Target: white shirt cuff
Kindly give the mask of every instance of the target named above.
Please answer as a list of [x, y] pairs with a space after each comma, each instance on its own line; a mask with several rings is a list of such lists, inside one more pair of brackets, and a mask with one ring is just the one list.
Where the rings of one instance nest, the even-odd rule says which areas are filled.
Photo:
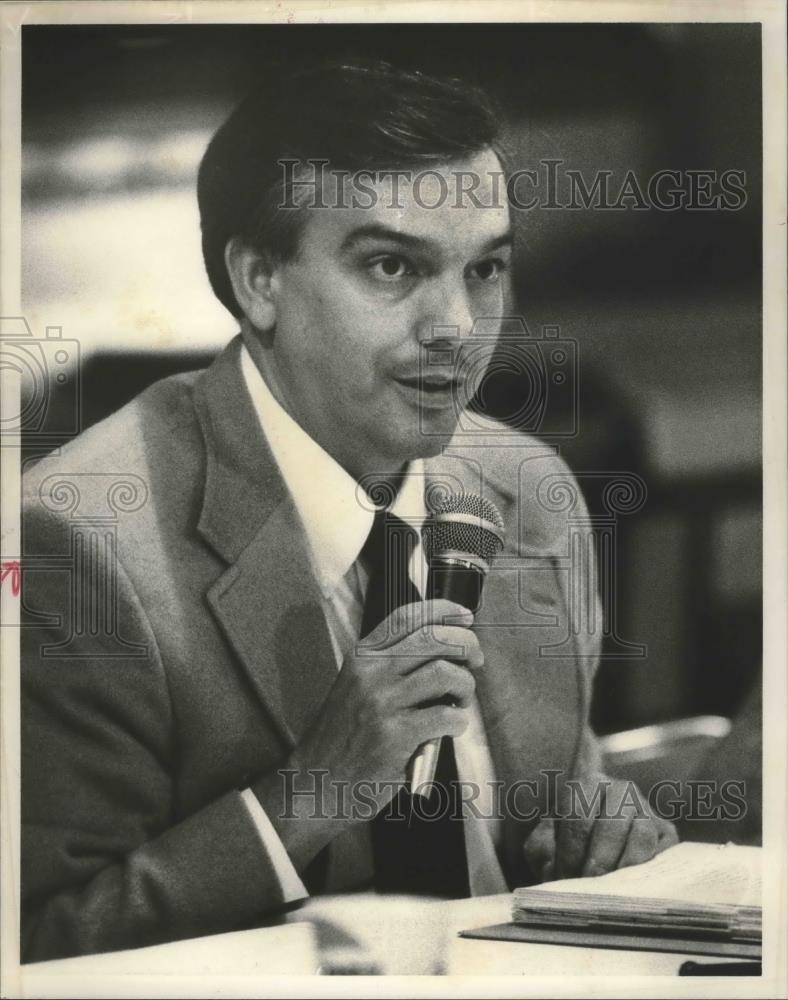
[[269, 858], [279, 881], [283, 899], [287, 903], [297, 901], [308, 897], [309, 895], [276, 831], [262, 806], [252, 790], [247, 788], [241, 794], [255, 826], [263, 847]]

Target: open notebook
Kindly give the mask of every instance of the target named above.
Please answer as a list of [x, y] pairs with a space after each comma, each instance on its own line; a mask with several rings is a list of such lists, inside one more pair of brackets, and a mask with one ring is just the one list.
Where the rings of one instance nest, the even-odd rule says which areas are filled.
[[622, 869], [600, 877], [564, 880], [514, 891], [512, 923], [462, 932], [464, 936], [580, 945], [585, 946], [732, 956], [751, 958], [760, 957], [761, 897], [761, 853], [759, 848], [693, 843], [678, 844], [645, 864]]

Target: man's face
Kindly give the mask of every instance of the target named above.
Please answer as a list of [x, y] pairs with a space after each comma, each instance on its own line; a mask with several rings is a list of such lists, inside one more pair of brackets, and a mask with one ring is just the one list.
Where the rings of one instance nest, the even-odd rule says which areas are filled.
[[[395, 200], [390, 177], [374, 185], [377, 197], [374, 207], [309, 209], [296, 258], [277, 266], [274, 277], [276, 320], [267, 373], [281, 401], [303, 428], [353, 475], [392, 471], [411, 459], [437, 453], [453, 433], [458, 419], [457, 400], [467, 396], [457, 379], [457, 359], [477, 317], [501, 317], [505, 276], [510, 262], [511, 236], [499, 161], [491, 150], [437, 169], [444, 181], [427, 175], [417, 188], [401, 179]], [[480, 178], [475, 201], [461, 190], [460, 170]], [[440, 364], [424, 364], [429, 344], [442, 350]]]

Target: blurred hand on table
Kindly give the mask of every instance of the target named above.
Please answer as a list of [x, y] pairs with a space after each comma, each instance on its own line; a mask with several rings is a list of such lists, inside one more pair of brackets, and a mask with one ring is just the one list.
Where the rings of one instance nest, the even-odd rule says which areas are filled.
[[[614, 870], [643, 863], [677, 843], [679, 838], [672, 823], [656, 815], [651, 811], [645, 798], [630, 782], [600, 778], [598, 802], [594, 800], [595, 785], [591, 794], [585, 794], [585, 802], [591, 804], [588, 810], [578, 808], [580, 797], [573, 799], [573, 808], [559, 818], [544, 818], [535, 827], [523, 845], [525, 860], [537, 880], [544, 882], [558, 879], [601, 875]], [[591, 783], [583, 791], [591, 792]]]

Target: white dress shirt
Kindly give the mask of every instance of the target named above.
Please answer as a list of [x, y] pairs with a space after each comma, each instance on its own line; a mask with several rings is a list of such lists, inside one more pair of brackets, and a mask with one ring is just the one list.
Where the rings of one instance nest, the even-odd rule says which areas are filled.
[[[375, 509], [354, 479], [295, 422], [274, 397], [245, 346], [241, 352], [242, 373], [263, 432], [300, 517], [309, 546], [313, 571], [322, 595], [322, 603], [338, 669], [360, 635], [367, 575], [358, 558], [372, 527]], [[455, 739], [455, 754], [459, 780], [478, 783], [480, 794], [473, 804], [481, 817], [466, 809], [465, 839], [471, 895], [483, 895], [508, 891], [495, 850], [500, 835], [500, 820], [491, 818], [495, 774], [477, 700], [473, 700], [467, 732]], [[242, 793], [264, 847], [278, 875], [286, 902], [306, 898], [307, 892], [271, 822], [253, 792], [249, 788]], [[424, 489], [425, 482], [422, 461], [412, 461], [391, 511], [415, 529], [419, 540], [425, 516]], [[425, 591], [427, 568], [420, 540], [408, 567], [411, 581], [422, 596]]]

